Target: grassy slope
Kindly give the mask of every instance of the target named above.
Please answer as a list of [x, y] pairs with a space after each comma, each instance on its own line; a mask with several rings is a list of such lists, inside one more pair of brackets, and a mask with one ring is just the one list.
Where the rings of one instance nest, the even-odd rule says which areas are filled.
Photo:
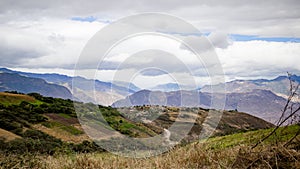
[[[244, 145], [247, 146], [260, 141], [260, 139], [261, 139], [270, 133], [273, 129], [274, 128], [269, 128], [271, 129], [265, 129], [253, 131], [246, 132], [244, 133], [239, 133], [218, 137], [209, 138], [205, 144], [212, 149], [224, 149], [232, 147]], [[299, 130], [299, 126], [295, 125], [284, 127], [283, 127], [278, 130], [277, 133], [277, 137], [276, 135], [272, 135], [269, 139], [266, 140], [265, 144], [272, 144], [275, 139], [276, 141], [276, 139], [280, 142], [284, 142], [288, 140], [292, 137], [293, 137], [295, 133]]]

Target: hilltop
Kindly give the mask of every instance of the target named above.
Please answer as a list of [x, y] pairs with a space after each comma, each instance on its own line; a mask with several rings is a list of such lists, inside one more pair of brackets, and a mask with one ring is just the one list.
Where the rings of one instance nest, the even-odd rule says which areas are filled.
[[[261, 118], [269, 122], [274, 123], [281, 116], [282, 108], [285, 104], [287, 100], [282, 97], [278, 96], [272, 92], [268, 90], [262, 90], [258, 89], [250, 92], [238, 93], [229, 93], [225, 94], [219, 93], [211, 93], [195, 91], [182, 91], [162, 92], [158, 91], [142, 90], [114, 103], [112, 106], [115, 107], [125, 107], [147, 105], [152, 105], [154, 104], [167, 106], [184, 107], [199, 107], [215, 109], [236, 110], [247, 113], [254, 116]], [[214, 100], [214, 104], [212, 104]]]

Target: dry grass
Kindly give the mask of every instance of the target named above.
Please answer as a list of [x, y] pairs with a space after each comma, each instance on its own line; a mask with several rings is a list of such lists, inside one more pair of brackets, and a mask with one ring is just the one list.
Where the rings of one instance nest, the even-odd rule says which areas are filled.
[[34, 128], [43, 132], [56, 138], [58, 138], [62, 140], [62, 141], [76, 143], [80, 143], [84, 141], [85, 140], [90, 140], [90, 138], [85, 134], [75, 135], [68, 132], [59, 128], [60, 127], [48, 128], [40, 124], [35, 124], [37, 125], [33, 125], [33, 129]]
[[6, 130], [0, 128], [0, 137], [4, 138], [5, 140], [6, 141], [10, 141], [18, 138], [22, 138], [21, 137], [13, 133]]
[[[220, 150], [211, 149], [210, 146], [204, 143], [194, 144], [184, 147], [177, 148], [167, 153], [154, 157], [143, 159], [138, 159], [122, 157], [106, 153], [73, 154], [66, 155], [60, 154], [53, 156], [25, 156], [17, 163], [7, 162], [13, 164], [19, 168], [34, 168], [57, 169], [82, 169], [84, 168], [91, 169], [106, 168], [104, 169], [127, 168], [139, 168], [150, 169], [154, 168], [171, 169], [194, 168], [262, 168], [276, 168], [276, 164], [280, 168], [299, 168], [300, 164], [300, 152], [293, 149], [289, 149], [279, 146], [261, 146], [254, 150], [250, 150], [250, 146], [237, 146]], [[9, 157], [4, 160], [11, 159], [11, 157]]]
[[22, 102], [23, 101], [32, 102], [36, 102], [36, 99], [32, 97], [27, 95], [17, 94], [10, 93], [0, 92], [0, 102], [3, 104], [18, 104]]
[[250, 151], [249, 147], [238, 146], [236, 147], [223, 150], [217, 150], [206, 149], [205, 145], [201, 144], [194, 144], [187, 147], [183, 147], [162, 155], [145, 159], [138, 159], [121, 157], [107, 153], [85, 154], [79, 154], [48, 156], [22, 157], [23, 159], [17, 163], [8, 162], [19, 168], [34, 168], [57, 169], [81, 169], [85, 168], [90, 169], [94, 169], [103, 168], [107, 169], [124, 168], [139, 168], [150, 169], [154, 168], [171, 169], [194, 168], [262, 168], [276, 168], [276, 164], [280, 168], [299, 168], [300, 164], [299, 161], [300, 157], [300, 153], [294, 150], [284, 149], [277, 147], [260, 147], [259, 151]]
[[[175, 151], [170, 152], [162, 155], [150, 158], [145, 159], [141, 159], [127, 158], [114, 155], [108, 153], [88, 154], [68, 155], [46, 156], [40, 156], [32, 158], [30, 156], [26, 157], [23, 157], [23, 162], [26, 161], [25, 165], [20, 162], [16, 164], [14, 163], [15, 166], [26, 168], [30, 166], [32, 168], [61, 169], [61, 168], [70, 169], [80, 169], [87, 168], [92, 169], [105, 168], [109, 169], [122, 168], [143, 168], [147, 169], [158, 168], [168, 169], [191, 168], [218, 168], [223, 166], [227, 166], [233, 162], [235, 158], [235, 154], [239, 151], [233, 149], [229, 151], [223, 151], [219, 152], [211, 150], [203, 150], [203, 147], [199, 144], [188, 147], [180, 148]], [[35, 163], [34, 167], [32, 164]], [[10, 159], [13, 157], [9, 157]], [[9, 162], [10, 164], [13, 162]]]
[[235, 168], [239, 169], [248, 168], [256, 168], [260, 169], [271, 168], [281, 168], [296, 169], [300, 168], [300, 136], [288, 147], [283, 147], [284, 143], [292, 137], [294, 132], [299, 127], [295, 126], [291, 126], [283, 131], [281, 137], [275, 143], [273, 138], [253, 149], [250, 148], [257, 140], [262, 138], [270, 130], [262, 130], [236, 134], [221, 137], [217, 137], [209, 139], [205, 142], [199, 142], [180, 147], [175, 148], [171, 151], [158, 156], [142, 159], [129, 158], [118, 156], [108, 153], [83, 153], [77, 154], [73, 153], [67, 154], [56, 154], [52, 156], [40, 155], [30, 155], [18, 156], [10, 154], [11, 155], [5, 156], [0, 154], [0, 166], [3, 168], [33, 168], [56, 169], [94, 169], [103, 168], [107, 169], [122, 168], [141, 168], [150, 169], [154, 168], [171, 169], [194, 168]]

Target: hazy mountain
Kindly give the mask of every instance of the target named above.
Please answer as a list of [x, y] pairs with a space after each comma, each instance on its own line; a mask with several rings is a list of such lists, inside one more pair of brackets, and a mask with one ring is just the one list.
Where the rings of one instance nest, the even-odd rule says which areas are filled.
[[[286, 101], [285, 99], [267, 90], [261, 90], [257, 89], [250, 92], [238, 93], [229, 93], [225, 95], [216, 93], [212, 95], [211, 93], [191, 91], [182, 91], [166, 92], [143, 90], [135, 93], [125, 98], [114, 103], [112, 106], [117, 107], [125, 107], [139, 105], [161, 105], [181, 107], [195, 107], [199, 106], [205, 108], [209, 108], [231, 110], [236, 110], [254, 115], [270, 122], [274, 123], [276, 119], [280, 116], [281, 111]], [[216, 104], [212, 105], [212, 97]], [[222, 104], [225, 100], [225, 107], [222, 106]]]
[[[81, 77], [72, 77], [64, 75], [56, 74], [44, 74], [30, 73], [10, 70], [5, 68], [0, 68], [0, 72], [15, 73], [28, 77], [39, 78], [46, 80], [48, 83], [52, 83], [64, 86], [68, 88], [78, 98], [84, 102], [91, 102], [103, 105], [110, 105], [114, 102], [125, 97], [126, 96], [133, 93], [139, 89], [131, 83], [131, 88], [129, 88], [110, 83], [111, 82], [104, 82], [97, 80], [88, 79]], [[73, 80], [77, 82], [73, 84]]]
[[205, 105], [206, 107], [210, 104], [211, 96], [208, 94], [200, 93], [196, 91], [179, 91], [163, 92], [159, 91], [141, 90], [125, 98], [114, 103], [112, 106], [117, 107], [125, 107], [139, 105], [164, 105], [168, 106], [185, 107], [193, 107], [201, 105]]
[[46, 82], [45, 80], [37, 78], [26, 77], [15, 73], [0, 73], [0, 91], [16, 91], [24, 93], [39, 93], [45, 96], [61, 98], [70, 99], [72, 99], [72, 95], [70, 91], [65, 87], [55, 84], [51, 84]]
[[237, 110], [241, 112], [246, 112], [252, 115], [256, 116], [265, 120], [273, 123], [277, 120], [278, 120], [281, 114], [281, 112], [287, 100], [282, 97], [278, 96], [272, 92], [267, 90], [261, 90], [257, 89], [250, 92], [240, 93], [230, 93], [226, 95], [226, 100], [225, 109], [228, 110]]
[[114, 84], [121, 87], [128, 88], [128, 89], [130, 92], [134, 91], [132, 92], [136, 92], [140, 90], [141, 90], [141, 89], [132, 83], [125, 82], [121, 81], [114, 81], [113, 84]]
[[[289, 94], [290, 90], [290, 84], [289, 80], [287, 76], [280, 76], [276, 78], [271, 80], [262, 79], [254, 80], [236, 80], [223, 84], [219, 84], [210, 86], [208, 85], [204, 86], [199, 90], [202, 92], [212, 92], [219, 93], [223, 91], [225, 86], [226, 88], [226, 93], [241, 93], [250, 92], [255, 89], [268, 90], [272, 91], [275, 94], [282, 97], [287, 98]], [[295, 84], [299, 84], [300, 82], [300, 76], [292, 75], [291, 78], [295, 83]], [[299, 101], [299, 97], [295, 99]]]

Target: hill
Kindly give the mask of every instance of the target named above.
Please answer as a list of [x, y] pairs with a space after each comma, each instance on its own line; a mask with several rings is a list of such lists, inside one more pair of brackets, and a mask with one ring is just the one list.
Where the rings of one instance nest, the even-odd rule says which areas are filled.
[[[93, 110], [89, 109], [92, 105], [95, 109], [99, 108], [106, 120], [113, 128], [121, 133], [138, 137], [145, 136], [151, 136], [156, 134], [142, 125], [137, 125], [122, 117], [117, 110], [107, 107], [93, 105], [89, 103], [74, 102], [71, 100], [66, 100], [58, 98], [46, 97], [36, 93], [31, 93], [27, 95], [11, 93], [0, 93], [0, 97], [1, 101], [0, 106], [0, 128], [4, 129], [17, 135], [23, 137], [25, 133], [29, 131], [36, 132], [40, 132], [66, 142], [80, 143], [85, 140], [90, 141], [80, 125], [75, 111], [74, 104], [81, 106], [80, 115], [83, 117], [80, 119], [85, 119], [85, 116], [88, 117], [92, 116], [89, 113]], [[97, 121], [97, 123], [102, 123], [101, 121]]]
[[[137, 106], [128, 108], [124, 107], [117, 110], [126, 118], [136, 122], [141, 122], [151, 129], [157, 133], [162, 133], [164, 128], [168, 129], [175, 123], [182, 123], [186, 125], [190, 123], [192, 127], [187, 137], [184, 138], [184, 141], [190, 142], [198, 139], [200, 134], [202, 131], [204, 123], [212, 126], [210, 120], [205, 121], [209, 114], [216, 113], [221, 113], [218, 111], [211, 111], [207, 109], [199, 108], [181, 108], [162, 106]], [[251, 130], [264, 129], [273, 127], [274, 125], [263, 120], [245, 113], [238, 112], [234, 111], [224, 111], [216, 129], [212, 136], [225, 135], [234, 133], [247, 131]], [[173, 131], [174, 133], [170, 130], [171, 134], [177, 135], [180, 130]]]
[[[236, 110], [250, 114], [263, 119], [270, 122], [274, 123], [278, 119], [281, 114], [282, 108], [287, 100], [267, 90], [261, 90], [257, 89], [250, 92], [238, 93], [229, 93], [225, 94], [215, 93], [213, 94], [204, 92], [188, 91], [178, 91], [166, 92], [143, 90], [135, 93], [129, 96], [122, 100], [116, 102], [111, 106], [116, 107], [125, 107], [145, 105], [160, 105], [180, 107], [198, 107], [218, 109], [232, 110]], [[212, 105], [212, 100], [214, 100], [216, 104]]]
[[[117, 109], [103, 106], [99, 106], [89, 103], [74, 102], [70, 100], [66, 100], [58, 98], [46, 97], [36, 93], [31, 93], [27, 95], [8, 93], [0, 93], [0, 98], [2, 102], [0, 104], [0, 128], [7, 131], [15, 134], [24, 139], [30, 139], [42, 137], [51, 138], [48, 143], [55, 147], [60, 147], [67, 143], [71, 143], [80, 144], [85, 141], [92, 141], [85, 133], [83, 129], [95, 130], [97, 134], [97, 140], [106, 140], [114, 137], [118, 137], [122, 134], [139, 138], [145, 138], [155, 136], [162, 133], [164, 128], [169, 128], [181, 112], [185, 113], [182, 123], [190, 123], [193, 127], [191, 131], [183, 141], [186, 142], [197, 140], [203, 124], [203, 120], [208, 116], [209, 110], [198, 108], [183, 108], [180, 110], [174, 107], [156, 106], [145, 106]], [[272, 127], [273, 125], [262, 120], [244, 113], [234, 112], [225, 112], [214, 135], [221, 135], [252, 130]], [[110, 127], [117, 131], [117, 135], [107, 135], [110, 131]], [[95, 124], [103, 126], [100, 130], [93, 129]], [[78, 121], [77, 116], [81, 116]], [[152, 123], [147, 122], [152, 120]], [[28, 138], [27, 134], [31, 135]]]

